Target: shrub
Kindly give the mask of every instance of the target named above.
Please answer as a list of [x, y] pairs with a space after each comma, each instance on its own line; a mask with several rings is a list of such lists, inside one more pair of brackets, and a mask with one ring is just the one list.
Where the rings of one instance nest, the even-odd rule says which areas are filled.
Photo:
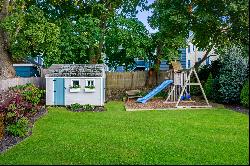
[[213, 93], [213, 83], [212, 74], [210, 73], [206, 82], [204, 86], [204, 90], [206, 95], [208, 99], [211, 99], [213, 96], [212, 97]]
[[84, 106], [83, 104], [83, 110], [86, 111], [93, 111], [95, 108], [96, 107], [89, 104], [85, 104]]
[[242, 88], [240, 97], [241, 99], [241, 104], [246, 107], [249, 107], [249, 78], [244, 84], [243, 88]]
[[21, 94], [22, 94], [22, 95], [26, 101], [30, 102], [34, 105], [37, 105], [41, 100], [44, 95], [45, 91], [43, 90], [41, 90], [34, 85], [32, 84], [27, 84], [22, 88], [24, 88]]
[[247, 73], [247, 60], [242, 58], [241, 55], [242, 54], [240, 49], [238, 48], [232, 48], [225, 51], [225, 52], [221, 57], [220, 62], [221, 60], [221, 67], [219, 71], [219, 75], [216, 77], [215, 84], [217, 86], [213, 86], [218, 89], [214, 89], [215, 96], [214, 96], [216, 101], [224, 103], [230, 103], [228, 102], [235, 103], [239, 103], [240, 101], [240, 95], [243, 84], [245, 81]]
[[21, 118], [20, 118], [17, 122], [13, 124], [9, 124], [6, 128], [7, 133], [11, 134], [11, 135], [19, 137], [23, 137], [27, 135], [29, 131], [29, 120], [27, 118], [23, 117]]
[[72, 111], [80, 111], [78, 110], [83, 108], [83, 106], [82, 105], [78, 103], [74, 103], [73, 105], [72, 103], [70, 107]]

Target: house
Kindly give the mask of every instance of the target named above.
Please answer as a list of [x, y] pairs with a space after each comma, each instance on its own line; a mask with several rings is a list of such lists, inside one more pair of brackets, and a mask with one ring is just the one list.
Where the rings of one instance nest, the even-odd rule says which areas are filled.
[[21, 77], [39, 77], [41, 74], [41, 69], [43, 64], [43, 60], [41, 56], [36, 56], [38, 57], [32, 58], [30, 57], [23, 61], [20, 61], [14, 64], [13, 65], [14, 68], [16, 72], [16, 76]]
[[[129, 71], [148, 71], [153, 64], [153, 62], [148, 60], [147, 61], [142, 59], [136, 58], [134, 60], [135, 62], [133, 66], [133, 68], [132, 66], [130, 70], [129, 68]], [[166, 60], [162, 60], [160, 66], [160, 71], [165, 71], [169, 70], [169, 66]], [[125, 67], [123, 66], [117, 66], [116, 70], [115, 70], [111, 68], [110, 67], [110, 71], [121, 72], [125, 72]]]
[[[192, 42], [193, 33], [191, 31], [187, 40], [188, 47], [186, 48], [180, 48], [179, 51], [181, 52], [180, 57], [179, 59], [181, 64], [184, 69], [188, 69], [194, 66], [195, 63], [201, 60], [204, 56], [206, 52], [206, 50], [202, 50], [202, 49], [196, 47]], [[201, 65], [207, 65], [212, 64], [210, 63], [218, 58], [218, 56], [215, 52], [215, 49], [212, 49], [209, 54], [207, 59], [203, 62], [202, 63]]]
[[55, 64], [48, 68], [47, 73], [45, 76], [46, 80], [46, 105], [70, 105], [76, 103], [83, 104], [89, 104], [97, 106], [103, 106], [105, 101], [105, 73], [106, 65], [100, 64]]

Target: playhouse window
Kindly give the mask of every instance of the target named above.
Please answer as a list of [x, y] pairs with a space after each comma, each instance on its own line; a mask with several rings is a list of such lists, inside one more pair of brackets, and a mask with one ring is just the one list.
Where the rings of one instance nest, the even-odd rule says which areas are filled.
[[71, 86], [74, 87], [79, 87], [80, 83], [79, 84], [79, 80], [71, 80]]
[[94, 80], [86, 80], [86, 86], [89, 87], [94, 87], [95, 85], [95, 84]]

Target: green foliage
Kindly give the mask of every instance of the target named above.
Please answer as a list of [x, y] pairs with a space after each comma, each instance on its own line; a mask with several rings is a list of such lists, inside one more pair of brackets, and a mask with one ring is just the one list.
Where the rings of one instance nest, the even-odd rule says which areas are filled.
[[13, 88], [16, 89], [14, 88], [19, 89], [23, 90], [22, 91], [21, 94], [24, 98], [27, 101], [33, 104], [33, 105], [37, 105], [41, 100], [45, 94], [45, 90], [41, 90], [34, 85], [29, 83], [30, 84], [20, 85], [16, 87]]
[[232, 49], [227, 49], [227, 51], [225, 51], [225, 54], [221, 55], [221, 60], [220, 58], [221, 63], [221, 67], [218, 75], [215, 79], [215, 83], [216, 87], [214, 85], [214, 93], [215, 97], [214, 98], [217, 102], [232, 103], [240, 103], [240, 95], [242, 87], [246, 79], [247, 75], [247, 60], [242, 58], [241, 56], [242, 52], [239, 48], [230, 48]]
[[96, 56], [98, 48], [98, 44], [100, 40], [100, 36], [101, 30], [99, 27], [100, 20], [92, 17], [91, 15], [84, 15], [84, 16], [77, 19], [76, 20], [68, 19], [61, 20], [57, 23], [60, 28], [60, 39], [61, 41], [59, 47], [61, 51], [60, 60], [64, 63], [69, 63], [83, 64], [90, 63], [90, 60]]
[[31, 56], [43, 55], [46, 64], [50, 64], [52, 58], [54, 63], [56, 62], [60, 62], [58, 45], [60, 41], [59, 38], [60, 31], [58, 27], [54, 24], [48, 21], [45, 17], [43, 11], [34, 6], [30, 6], [27, 10], [23, 11], [24, 10], [19, 10], [13, 13], [4, 20], [1, 24], [8, 33], [10, 38], [10, 50], [14, 59], [22, 60], [28, 57], [26, 56]]
[[83, 108], [83, 106], [82, 105], [78, 103], [73, 103], [75, 104], [71, 104], [70, 107], [72, 111], [78, 111], [78, 110]]
[[[178, 56], [178, 48], [185, 48], [186, 43], [185, 39], [189, 38], [189, 40], [199, 48], [207, 50], [214, 48], [219, 48], [233, 44], [247, 46], [249, 45], [249, 4], [247, 0], [239, 1], [210, 0], [202, 1], [164, 0], [157, 0], [150, 6], [153, 10], [153, 15], [149, 19], [150, 24], [153, 28], [157, 28], [159, 30], [156, 41], [162, 50], [162, 54], [169, 57]], [[192, 35], [188, 34], [192, 31]]]
[[70, 109], [75, 112], [86, 111], [94, 111], [95, 107], [95, 106], [88, 104], [82, 105], [78, 103], [75, 103], [70, 105]]
[[247, 80], [244, 84], [243, 88], [242, 88], [240, 97], [241, 101], [241, 104], [246, 107], [249, 107], [249, 80]]
[[204, 88], [205, 93], [208, 99], [212, 99], [213, 93], [213, 83], [212, 74], [210, 73], [206, 82]]
[[94, 89], [95, 89], [95, 86], [85, 86], [85, 88]]
[[89, 104], [85, 104], [84, 106], [83, 104], [83, 110], [88, 111], [93, 111], [95, 107], [95, 106]]
[[23, 137], [27, 135], [29, 131], [29, 120], [27, 118], [23, 117], [21, 118], [20, 118], [17, 122], [13, 124], [9, 124], [6, 128], [6, 131], [10, 134], [17, 137]]
[[[148, 54], [151, 47], [151, 40], [149, 37], [149, 33], [146, 29], [142, 22], [135, 18], [128, 18], [121, 16], [117, 16], [108, 20], [108, 28], [106, 32], [105, 43], [105, 54], [107, 55], [107, 59], [108, 66], [116, 68], [116, 67], [121, 65], [125, 65], [126, 70], [128, 69], [131, 64], [132, 66], [134, 62], [134, 58], [141, 58], [143, 59], [148, 57]], [[119, 50], [119, 47], [123, 47], [121, 48]]]
[[81, 86], [79, 85], [75, 85], [71, 86], [70, 84], [70, 88], [81, 88]]

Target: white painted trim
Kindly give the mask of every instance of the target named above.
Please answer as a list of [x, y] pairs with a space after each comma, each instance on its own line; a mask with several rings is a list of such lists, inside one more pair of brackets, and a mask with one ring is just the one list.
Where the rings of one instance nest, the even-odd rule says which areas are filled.
[[103, 83], [103, 79], [99, 80], [102, 82], [100, 82], [101, 84], [100, 88], [101, 87], [100, 91], [101, 95], [101, 107], [103, 104], [103, 90], [104, 92]]
[[88, 81], [93, 81], [93, 86], [96, 87], [95, 79], [92, 79], [89, 78], [85, 79], [85, 86], [88, 86]]
[[80, 83], [80, 79], [71, 79], [70, 82], [71, 80], [71, 84], [69, 85], [73, 86], [73, 81], [78, 81], [79, 85], [80, 86], [81, 86]]
[[33, 64], [13, 64], [13, 66], [24, 66], [22, 67], [29, 66], [36, 66]]
[[100, 79], [105, 77], [51, 77], [45, 76], [45, 78], [59, 78], [72, 79]]
[[53, 102], [53, 105], [55, 105], [55, 99], [54, 101], [55, 97], [54, 95], [56, 94], [54, 93], [55, 89], [54, 84], [55, 86], [54, 79], [56, 78], [52, 77], [53, 87], [52, 94], [53, 92], [53, 100], [52, 98]]

